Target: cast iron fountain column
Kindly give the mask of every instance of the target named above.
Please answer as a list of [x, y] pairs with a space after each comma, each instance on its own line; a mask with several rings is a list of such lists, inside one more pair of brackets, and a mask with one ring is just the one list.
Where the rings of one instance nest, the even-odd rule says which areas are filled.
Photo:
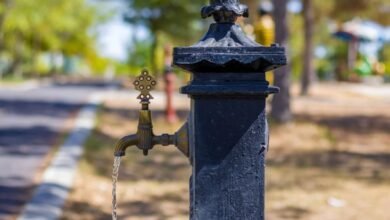
[[264, 220], [264, 186], [265, 156], [268, 146], [268, 128], [265, 111], [266, 97], [270, 94], [277, 93], [279, 89], [269, 85], [265, 78], [265, 72], [286, 64], [285, 50], [275, 45], [268, 47], [261, 46], [247, 37], [235, 22], [238, 16], [248, 16], [248, 9], [237, 0], [211, 0], [209, 6], [202, 8], [202, 18], [213, 16], [216, 23], [211, 24], [208, 32], [200, 42], [190, 47], [174, 48], [174, 64], [192, 73], [192, 81], [186, 86], [181, 89], [181, 93], [190, 95], [191, 101], [191, 111], [188, 124], [190, 155], [190, 160], [193, 167], [193, 172], [190, 183], [191, 220]]

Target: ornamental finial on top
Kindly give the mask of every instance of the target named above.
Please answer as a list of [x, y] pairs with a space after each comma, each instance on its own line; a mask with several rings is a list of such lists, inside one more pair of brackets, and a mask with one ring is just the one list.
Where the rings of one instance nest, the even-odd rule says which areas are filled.
[[201, 12], [202, 18], [206, 18], [212, 16], [213, 16], [215, 21], [218, 23], [234, 23], [238, 17], [240, 16], [249, 17], [248, 8], [246, 5], [240, 4], [239, 0], [210, 0], [210, 5], [208, 6], [203, 7]]

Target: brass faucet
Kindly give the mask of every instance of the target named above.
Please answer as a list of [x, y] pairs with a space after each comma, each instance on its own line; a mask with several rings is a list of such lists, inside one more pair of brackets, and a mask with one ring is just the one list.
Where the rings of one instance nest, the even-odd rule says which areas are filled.
[[140, 76], [137, 77], [133, 84], [136, 87], [134, 88], [142, 93], [136, 98], [141, 100], [142, 109], [139, 112], [139, 116], [138, 129], [136, 133], [122, 138], [122, 139], [117, 142], [114, 155], [118, 157], [124, 156], [127, 148], [132, 146], [136, 146], [143, 151], [144, 155], [147, 156], [149, 151], [156, 145], [168, 146], [169, 145], [174, 145], [185, 155], [189, 157], [188, 127], [188, 125], [186, 122], [174, 135], [166, 134], [158, 135], [154, 135], [151, 114], [149, 108], [150, 100], [154, 98], [150, 93], [154, 88], [157, 84], [156, 80], [151, 76], [149, 74], [147, 70], [143, 70]]

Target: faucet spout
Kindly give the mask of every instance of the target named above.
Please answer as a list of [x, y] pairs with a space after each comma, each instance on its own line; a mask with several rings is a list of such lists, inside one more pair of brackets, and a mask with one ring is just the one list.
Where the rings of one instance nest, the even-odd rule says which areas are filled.
[[155, 145], [160, 145], [165, 146], [174, 145], [185, 155], [189, 158], [189, 148], [188, 129], [188, 125], [186, 122], [181, 129], [172, 135], [168, 134], [164, 134], [156, 136], [153, 131], [153, 125], [152, 121], [151, 112], [149, 109], [150, 99], [154, 99], [149, 92], [155, 87], [157, 82], [149, 74], [145, 69], [134, 83], [136, 90], [140, 91], [141, 93], [137, 98], [141, 100], [142, 108], [139, 112], [138, 129], [136, 133], [125, 137], [118, 141], [115, 148], [114, 156], [119, 157], [125, 156], [125, 152], [127, 148], [131, 146], [135, 146], [142, 150], [145, 156], [147, 156], [149, 150], [152, 150]]
[[138, 136], [135, 134], [127, 136], [126, 136], [119, 140], [116, 145], [115, 149], [114, 156], [119, 157], [125, 156], [125, 152], [128, 147], [135, 146], [138, 144]]

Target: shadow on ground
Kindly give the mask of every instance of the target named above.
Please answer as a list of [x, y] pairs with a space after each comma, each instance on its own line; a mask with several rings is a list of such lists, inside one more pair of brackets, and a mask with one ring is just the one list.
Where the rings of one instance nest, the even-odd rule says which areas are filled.
[[176, 210], [172, 209], [173, 213], [162, 209], [164, 209], [164, 204], [172, 204], [173, 207], [176, 204], [187, 204], [187, 199], [183, 199], [183, 196], [178, 196], [182, 193], [188, 193], [186, 192], [180, 192], [176, 193], [165, 193], [157, 196], [153, 196], [149, 197], [146, 201], [136, 201], [126, 202], [119, 205], [119, 209], [126, 210], [120, 214], [120, 218], [128, 219], [137, 216], [141, 219], [151, 217], [155, 219], [168, 219], [177, 216], [188, 216], [188, 210], [186, 206], [179, 208], [176, 205]]
[[[112, 218], [111, 214], [104, 211], [99, 207], [96, 207], [90, 204], [90, 202], [82, 202], [72, 201], [74, 202], [66, 204], [66, 209], [68, 210], [72, 210], [72, 214], [71, 212], [66, 212], [67, 216], [61, 218], [62, 220], [81, 219], [86, 220], [90, 219], [99, 220], [105, 220], [110, 219]], [[89, 217], [84, 218], [82, 217], [86, 215], [87, 216], [94, 216], [93, 218], [89, 218]]]
[[19, 128], [14, 128], [0, 129], [0, 151], [3, 155], [5, 154], [9, 155], [32, 156], [42, 156], [46, 155], [49, 148], [55, 143], [57, 136], [59, 132], [42, 126], [33, 126], [35, 127]]
[[390, 174], [387, 172], [390, 167], [390, 153], [367, 154], [344, 151], [334, 151], [321, 151], [299, 152], [290, 153], [285, 155], [281, 155], [277, 158], [269, 158], [267, 161], [268, 166], [275, 167], [284, 167], [307, 168], [316, 168], [328, 172], [334, 172], [352, 178], [365, 179], [371, 181], [378, 181], [388, 179], [390, 179]]
[[[21, 211], [23, 206], [27, 200], [31, 197], [34, 187], [33, 185], [27, 186], [18, 186], [13, 184], [9, 184], [7, 185], [0, 185], [0, 204], [2, 204], [0, 207], [0, 219], [5, 219], [18, 215]], [[21, 180], [17, 178], [13, 178], [8, 180], [16, 183]]]
[[364, 135], [367, 137], [370, 134], [381, 132], [390, 132], [390, 117], [374, 115], [374, 116], [361, 115], [335, 116], [319, 116], [307, 114], [297, 114], [294, 116], [296, 120], [308, 122], [312, 122], [316, 123], [320, 125], [326, 126], [331, 129], [335, 129], [350, 133]]
[[40, 116], [59, 118], [68, 118], [69, 114], [78, 110], [84, 105], [80, 104], [68, 103], [64, 102], [42, 101], [38, 101], [16, 100], [0, 100], [0, 109], [5, 113], [10, 113], [18, 115], [35, 116], [37, 115]]
[[288, 207], [284, 207], [276, 209], [273, 211], [278, 214], [271, 213], [270, 215], [267, 215], [267, 219], [283, 219], [290, 220], [297, 219], [301, 219], [305, 217], [309, 214], [310, 214], [310, 210], [309, 210], [294, 206], [286, 206]]
[[386, 171], [390, 170], [390, 153], [387, 147], [390, 146], [390, 137], [386, 132], [390, 131], [390, 118], [383, 116], [366, 116], [362, 115], [348, 116], [316, 116], [305, 114], [300, 114], [295, 116], [296, 120], [305, 123], [313, 123], [326, 129], [326, 135], [329, 143], [326, 148], [316, 148], [314, 141], [310, 150], [297, 147], [292, 149], [284, 146], [284, 151], [268, 158], [267, 162], [268, 166], [279, 168], [287, 167], [296, 169], [317, 169], [320, 174], [332, 173], [349, 178], [355, 178], [369, 181], [373, 183], [385, 180], [390, 180], [390, 173]]

